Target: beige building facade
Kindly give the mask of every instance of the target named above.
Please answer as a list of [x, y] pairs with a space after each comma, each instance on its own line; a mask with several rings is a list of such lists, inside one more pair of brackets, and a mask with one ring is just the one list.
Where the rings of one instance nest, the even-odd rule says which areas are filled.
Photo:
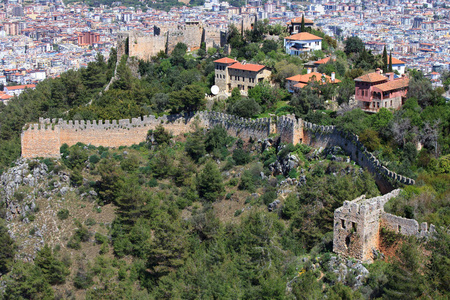
[[234, 88], [238, 88], [242, 95], [247, 95], [249, 90], [256, 86], [260, 82], [265, 80], [270, 81], [271, 71], [267, 69], [264, 65], [241, 63], [233, 59], [225, 57], [215, 61], [215, 83], [219, 88], [220, 92], [223, 92], [227, 94], [231, 94], [231, 92]]

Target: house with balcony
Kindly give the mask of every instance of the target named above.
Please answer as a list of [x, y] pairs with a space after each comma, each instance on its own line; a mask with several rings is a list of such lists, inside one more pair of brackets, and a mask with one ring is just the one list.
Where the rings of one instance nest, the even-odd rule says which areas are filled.
[[306, 32], [302, 32], [289, 36], [284, 39], [284, 45], [286, 53], [293, 56], [297, 56], [301, 54], [317, 50], [322, 50], [322, 38]]
[[409, 78], [405, 76], [398, 77], [393, 72], [382, 75], [380, 70], [378, 68], [376, 72], [363, 75], [355, 79], [355, 99], [358, 103], [358, 105], [363, 111], [375, 113], [379, 111], [380, 108], [385, 107], [383, 108], [399, 109], [405, 102], [409, 84]]
[[265, 67], [267, 66], [256, 64], [248, 64], [244, 61], [242, 63], [236, 60], [225, 57], [215, 61], [215, 83], [219, 88], [220, 91], [229, 95], [234, 88], [238, 88], [242, 95], [246, 96], [249, 90], [256, 86], [260, 82], [265, 80], [269, 81], [272, 72]]

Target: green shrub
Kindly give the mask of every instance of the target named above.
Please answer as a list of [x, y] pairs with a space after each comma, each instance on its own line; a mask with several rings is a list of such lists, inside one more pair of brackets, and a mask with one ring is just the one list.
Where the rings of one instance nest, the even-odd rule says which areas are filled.
[[88, 226], [92, 226], [96, 224], [96, 223], [95, 219], [91, 218], [89, 218], [85, 221], [85, 225]]
[[100, 161], [100, 157], [97, 155], [95, 154], [89, 157], [89, 162], [93, 164], [95, 164], [99, 162]]
[[233, 153], [232, 157], [236, 164], [237, 165], [244, 165], [250, 162], [251, 159], [250, 156], [249, 152], [246, 151], [240, 148], [236, 148], [233, 152]]
[[107, 237], [97, 232], [94, 237], [97, 244], [104, 244], [109, 242]]
[[241, 216], [242, 210], [236, 210], [234, 214], [235, 217], [239, 216], [240, 214]]
[[231, 186], [237, 186], [239, 182], [239, 179], [237, 177], [233, 177], [235, 178], [231, 178], [228, 182], [228, 185]]
[[14, 198], [18, 201], [21, 202], [19, 201], [23, 201], [26, 196], [26, 194], [21, 192], [16, 191], [14, 194]]
[[76, 288], [79, 289], [86, 289], [90, 287], [94, 282], [93, 283], [93, 278], [94, 274], [90, 271], [86, 271], [84, 268], [80, 268], [76, 273], [73, 279], [73, 283]]
[[60, 220], [64, 220], [68, 218], [69, 216], [69, 210], [65, 209], [63, 209], [57, 212], [57, 216]]
[[158, 186], [158, 182], [156, 178], [152, 178], [148, 181], [147, 185], [150, 187], [154, 187]]

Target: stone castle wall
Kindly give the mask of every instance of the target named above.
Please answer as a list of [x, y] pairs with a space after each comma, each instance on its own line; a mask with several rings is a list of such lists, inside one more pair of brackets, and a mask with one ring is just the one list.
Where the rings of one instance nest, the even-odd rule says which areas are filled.
[[229, 135], [247, 140], [251, 138], [256, 139], [265, 139], [271, 134], [279, 133], [282, 140], [287, 143], [295, 143], [299, 142], [301, 120], [297, 121], [294, 116], [283, 116], [276, 119], [264, 118], [253, 120], [215, 112], [198, 112], [197, 114], [164, 116], [157, 118], [153, 115], [130, 119], [97, 121], [72, 121], [40, 119], [39, 123], [26, 125], [22, 133], [22, 157], [26, 158], [43, 157], [60, 157], [59, 149], [64, 144], [71, 146], [79, 142], [96, 146], [115, 147], [138, 144], [146, 140], [148, 130], [155, 129], [158, 124], [162, 124], [166, 129], [174, 135], [180, 135], [191, 131], [193, 122], [196, 118], [200, 125], [210, 129], [218, 125], [225, 127]]
[[351, 159], [374, 175], [377, 184], [380, 190], [384, 194], [393, 190], [395, 183], [410, 185], [416, 184], [414, 180], [403, 176], [391, 171], [382, 165], [376, 157], [370, 152], [366, 148], [359, 140], [359, 136], [352, 134], [347, 134], [340, 131], [334, 126], [321, 126], [304, 121], [304, 142], [312, 146], [317, 147], [339, 146], [349, 155]]
[[41, 117], [39, 124], [28, 124], [24, 129], [21, 136], [22, 144], [22, 157], [26, 158], [43, 157], [60, 157], [59, 148], [64, 144], [71, 146], [79, 142], [96, 146], [114, 147], [125, 146], [130, 146], [145, 141], [148, 130], [155, 129], [158, 124], [163, 124], [165, 128], [175, 135], [179, 135], [188, 132], [193, 119], [193, 115], [175, 115], [171, 116], [165, 116], [158, 118], [154, 116], [145, 116], [142, 118], [138, 118], [119, 120], [107, 121], [71, 121], [43, 119]]
[[333, 251], [346, 257], [353, 257], [365, 261], [372, 261], [374, 257], [374, 250], [379, 250], [380, 236], [380, 228], [383, 227], [407, 236], [426, 237], [434, 231], [434, 226], [430, 224], [430, 231], [426, 222], [422, 223], [420, 227], [417, 221], [412, 219], [408, 219], [390, 214], [384, 211], [384, 205], [391, 199], [399, 195], [401, 189], [396, 189], [389, 193], [382, 196], [366, 199], [362, 196], [352, 201], [345, 201], [342, 207], [335, 210], [334, 215], [334, 224]]
[[394, 190], [392, 182], [404, 184], [414, 184], [414, 180], [402, 176], [388, 170], [358, 141], [358, 137], [354, 135], [345, 135], [337, 130], [334, 126], [320, 126], [298, 119], [293, 115], [284, 116], [273, 118], [247, 119], [215, 112], [199, 112], [195, 115], [175, 115], [156, 118], [150, 115], [138, 118], [108, 121], [71, 121], [40, 119], [39, 123], [26, 125], [22, 133], [22, 157], [26, 158], [39, 157], [59, 157], [59, 149], [61, 145], [66, 144], [70, 146], [80, 142], [97, 146], [113, 147], [133, 145], [145, 141], [148, 130], [153, 129], [160, 123], [175, 136], [192, 130], [192, 122], [194, 118], [198, 119], [201, 125], [207, 128], [212, 128], [217, 125], [223, 126], [230, 135], [247, 140], [251, 138], [256, 139], [264, 139], [273, 134], [279, 134], [282, 143], [305, 143], [316, 147], [339, 146], [343, 148], [353, 160], [373, 174], [382, 194]]

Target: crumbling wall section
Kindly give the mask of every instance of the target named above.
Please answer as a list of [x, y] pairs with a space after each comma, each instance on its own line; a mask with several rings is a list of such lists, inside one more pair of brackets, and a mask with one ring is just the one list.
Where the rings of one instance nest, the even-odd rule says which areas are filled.
[[335, 210], [334, 215], [334, 222], [333, 251], [347, 257], [353, 257], [369, 262], [372, 258], [374, 249], [378, 249], [379, 241], [379, 231], [380, 217], [384, 212], [384, 204], [392, 198], [397, 196], [401, 190], [398, 189], [382, 196], [366, 199], [364, 195], [352, 201], [345, 201], [342, 207]]
[[419, 225], [417, 221], [413, 219], [409, 219], [398, 216], [393, 215], [389, 213], [384, 212], [381, 216], [381, 226], [387, 229], [403, 235], [421, 237], [427, 237], [435, 231], [435, 227], [432, 223], [429, 229], [427, 222], [424, 222]]

